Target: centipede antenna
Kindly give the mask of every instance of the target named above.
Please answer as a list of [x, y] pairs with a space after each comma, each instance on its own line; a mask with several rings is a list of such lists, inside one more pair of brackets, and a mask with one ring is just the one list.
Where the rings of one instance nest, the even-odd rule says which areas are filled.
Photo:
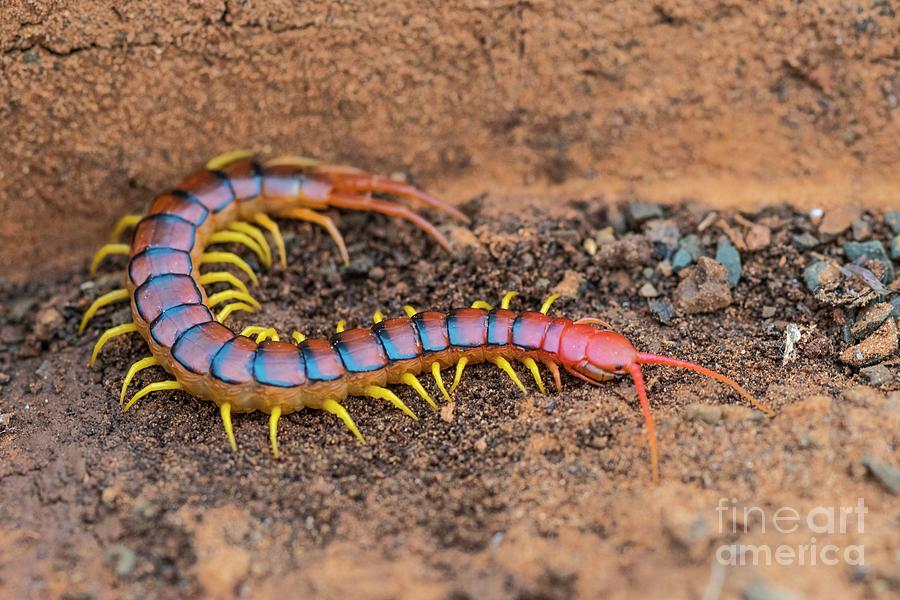
[[518, 292], [514, 291], [507, 291], [504, 295], [501, 301], [500, 306], [501, 309], [508, 309], [511, 301], [514, 297], [518, 295]]
[[403, 310], [407, 317], [411, 318], [412, 317], [418, 312], [415, 308], [410, 305], [403, 305]]
[[441, 366], [439, 362], [436, 361], [431, 364], [431, 371], [437, 385], [444, 397], [447, 402], [451, 402], [451, 398], [444, 384], [441, 373]]
[[96, 313], [100, 309], [110, 304], [128, 299], [129, 295], [127, 289], [118, 289], [109, 292], [97, 298], [83, 315], [79, 328], [79, 334], [82, 334], [87, 324]]
[[640, 365], [636, 363], [631, 366], [629, 372], [635, 385], [644, 419], [648, 438], [648, 445], [650, 453], [652, 475], [654, 483], [659, 483], [660, 478], [657, 445], [657, 439], [655, 423], [650, 408], [649, 402], [647, 397], [646, 388]]
[[479, 299], [471, 303], [471, 308], [474, 308], [488, 310], [492, 310], [493, 306], [489, 303], [483, 300]]
[[468, 358], [464, 356], [457, 362], [453, 381], [449, 390], [450, 395], [454, 393], [461, 380], [462, 375], [465, 368], [468, 362]]
[[132, 322], [113, 327], [103, 332], [95, 344], [91, 356], [89, 364], [90, 366], [94, 366], [98, 355], [103, 346], [111, 339], [115, 337], [129, 333], [138, 332], [137, 325]]
[[200, 257], [199, 264], [225, 263], [234, 265], [245, 273], [256, 286], [259, 283], [256, 275], [252, 268], [242, 259], [234, 253], [228, 252], [204, 252]]
[[231, 404], [225, 401], [220, 407], [220, 414], [228, 440], [230, 444], [232, 451], [237, 451], [237, 446], [235, 437], [233, 431], [231, 416]]
[[557, 393], [562, 393], [562, 388], [561, 376], [559, 366], [555, 363], [551, 361], [542, 361], [546, 367], [551, 373], [553, 377], [555, 386]]
[[772, 418], [775, 414], [773, 410], [759, 401], [736, 382], [732, 379], [722, 374], [693, 363], [674, 358], [647, 353], [639, 353], [637, 363], [645, 365], [664, 365], [694, 371], [726, 384], [756, 408]]
[[158, 360], [155, 357], [151, 356], [137, 361], [131, 365], [124, 379], [121, 390], [120, 397], [120, 405], [124, 403], [125, 394], [130, 383], [137, 373], [145, 369], [159, 364]]
[[337, 333], [341, 333], [345, 331], [346, 327], [346, 321], [344, 320], [339, 320], [336, 325], [335, 329]]
[[265, 262], [271, 268], [273, 259], [271, 248], [262, 231], [254, 225], [241, 221], [236, 221], [230, 225], [230, 229], [247, 235], [252, 238], [256, 242], [266, 255]]
[[207, 300], [207, 306], [212, 307], [229, 300], [236, 300], [244, 302], [253, 306], [254, 308], [259, 309], [261, 306], [259, 302], [247, 293], [234, 289], [226, 290], [210, 295]]
[[156, 382], [149, 384], [136, 393], [125, 405], [123, 408], [123, 412], [127, 412], [138, 400], [153, 392], [168, 390], [180, 390], [184, 389], [180, 382], [173, 380], [168, 380], [166, 381]]
[[346, 267], [350, 264], [349, 255], [342, 235], [332, 219], [314, 210], [303, 208], [296, 208], [285, 212], [282, 216], [289, 218], [300, 220], [316, 224], [322, 227], [327, 231], [338, 248], [342, 261]]
[[548, 312], [551, 306], [560, 296], [559, 294], [552, 294], [544, 301], [540, 309], [540, 312], [546, 315]]
[[218, 231], [211, 235], [209, 239], [209, 244], [239, 243], [245, 246], [255, 253], [260, 260], [267, 266], [271, 266], [271, 261], [268, 259], [266, 254], [257, 242], [247, 234], [236, 231], [222, 230], [224, 231]]
[[373, 315], [372, 319], [375, 324], [382, 322], [384, 320], [384, 316], [381, 310], [377, 308]]
[[286, 267], [286, 247], [278, 225], [264, 213], [257, 213], [254, 217], [255, 222], [268, 231], [272, 235], [279, 253], [282, 269]]
[[205, 168], [209, 170], [218, 170], [229, 164], [242, 159], [251, 157], [255, 154], [252, 151], [243, 149], [237, 149], [219, 155], [211, 159], [206, 163]]
[[94, 275], [102, 262], [106, 256], [118, 254], [123, 255], [128, 255], [130, 252], [130, 247], [128, 244], [120, 243], [110, 243], [101, 247], [93, 258], [89, 270], [90, 275]]
[[125, 215], [118, 220], [114, 226], [109, 236], [110, 242], [116, 242], [124, 232], [136, 226], [144, 216], [136, 213], [129, 215]]
[[279, 419], [282, 413], [281, 407], [275, 406], [270, 413], [269, 426], [269, 436], [272, 453], [275, 458], [280, 458], [280, 453], [277, 438], [277, 428]]
[[401, 375], [400, 382], [401, 382], [413, 388], [429, 405], [433, 410], [437, 410], [437, 405], [425, 389], [416, 376], [408, 372]]
[[395, 407], [399, 409], [415, 421], [418, 421], [418, 418], [396, 394], [389, 389], [381, 386], [372, 385], [365, 387], [364, 391], [365, 395], [372, 398], [386, 400], [392, 403]]
[[540, 372], [536, 363], [534, 359], [530, 357], [527, 357], [522, 360], [523, 364], [527, 367], [532, 374], [537, 386], [542, 394], [546, 395], [546, 390], [543, 382], [541, 376]]
[[248, 293], [248, 289], [244, 283], [233, 274], [226, 271], [220, 271], [218, 272], [210, 272], [202, 274], [199, 279], [201, 285], [206, 286], [217, 283], [227, 283], [233, 287], [245, 293]]
[[216, 320], [220, 323], [223, 323], [232, 313], [237, 311], [254, 312], [256, 309], [252, 306], [243, 302], [235, 302], [226, 305], [216, 316]]
[[292, 339], [296, 342], [295, 343], [299, 345], [301, 343], [306, 339], [305, 335], [298, 331], [293, 331], [291, 335]]
[[358, 429], [352, 418], [343, 406], [335, 400], [331, 399], [327, 399], [322, 404], [322, 408], [331, 414], [337, 416], [360, 442], [364, 444], [366, 443], [364, 438]]
[[523, 394], [527, 393], [526, 389], [509, 362], [504, 357], [499, 356], [494, 359], [494, 364], [504, 371], [511, 379], [516, 386], [521, 390]]

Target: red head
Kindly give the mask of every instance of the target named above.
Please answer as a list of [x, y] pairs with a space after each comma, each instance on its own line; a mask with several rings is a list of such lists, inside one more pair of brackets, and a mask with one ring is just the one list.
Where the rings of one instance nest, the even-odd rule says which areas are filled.
[[640, 364], [658, 364], [672, 366], [698, 372], [727, 384], [756, 407], [772, 417], [773, 411], [761, 404], [733, 380], [721, 374], [692, 363], [674, 358], [639, 352], [627, 338], [611, 330], [597, 328], [596, 324], [606, 326], [605, 322], [590, 318], [578, 320], [560, 334], [558, 354], [559, 361], [568, 372], [579, 378], [594, 384], [627, 374], [631, 376], [635, 384], [648, 433], [654, 480], [658, 480], [658, 468], [655, 430]]

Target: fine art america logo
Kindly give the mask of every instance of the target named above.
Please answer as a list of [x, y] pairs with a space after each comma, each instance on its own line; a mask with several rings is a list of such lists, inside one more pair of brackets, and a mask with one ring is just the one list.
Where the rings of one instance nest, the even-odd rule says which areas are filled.
[[[800, 565], [836, 565], [842, 562], [849, 565], [859, 566], [865, 564], [863, 545], [842, 545], [832, 542], [837, 534], [864, 534], [864, 516], [868, 511], [862, 498], [858, 498], [855, 506], [817, 506], [804, 513], [792, 507], [783, 507], [768, 510], [758, 506], [738, 506], [736, 499], [721, 498], [716, 508], [719, 534], [727, 535], [755, 532], [763, 534], [774, 532], [785, 534], [801, 533], [804, 543], [793, 545], [787, 543], [777, 544], [754, 544], [737, 542], [718, 546], [715, 555], [719, 564], [731, 566]], [[809, 532], [809, 538], [802, 534]]]

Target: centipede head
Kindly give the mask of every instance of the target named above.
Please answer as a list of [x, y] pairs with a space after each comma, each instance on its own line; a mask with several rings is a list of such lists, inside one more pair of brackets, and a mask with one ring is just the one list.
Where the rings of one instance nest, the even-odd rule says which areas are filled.
[[641, 365], [666, 365], [698, 372], [728, 385], [757, 408], [770, 416], [774, 415], [773, 411], [758, 401], [731, 378], [691, 362], [660, 355], [639, 352], [629, 340], [617, 332], [595, 326], [606, 324], [596, 319], [589, 318], [580, 320], [564, 331], [560, 339], [559, 359], [561, 363], [569, 373], [594, 385], [624, 374], [630, 375], [635, 385], [647, 430], [653, 476], [655, 481], [659, 480], [658, 458], [654, 420], [651, 413]]

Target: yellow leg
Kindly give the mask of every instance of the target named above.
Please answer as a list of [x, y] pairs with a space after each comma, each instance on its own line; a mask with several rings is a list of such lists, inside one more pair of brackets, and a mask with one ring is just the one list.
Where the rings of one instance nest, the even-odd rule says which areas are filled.
[[298, 331], [293, 331], [291, 335], [292, 339], [296, 342], [295, 343], [299, 345], [301, 343], [306, 339], [305, 335]]
[[281, 155], [283, 156], [276, 157], [265, 163], [265, 167], [280, 166], [292, 166], [307, 169], [321, 165], [321, 161], [314, 158], [296, 155]]
[[365, 440], [359, 431], [350, 415], [343, 406], [333, 399], [328, 399], [323, 402], [322, 407], [325, 410], [341, 419], [346, 426], [360, 442], [365, 443]]
[[232, 451], [236, 451], [237, 447], [236, 440], [233, 431], [231, 416], [231, 404], [227, 402], [220, 405], [220, 414], [228, 440], [230, 444]]
[[201, 275], [199, 279], [201, 285], [206, 286], [217, 283], [227, 283], [242, 292], [248, 293], [248, 289], [244, 283], [233, 274], [225, 271], [221, 271], [217, 272], [209, 272]]
[[526, 357], [522, 362], [530, 370], [539, 389], [542, 394], [546, 394], [546, 390], [542, 380], [540, 372], [536, 363], [534, 359], [530, 357]]
[[219, 323], [223, 323], [232, 313], [238, 311], [255, 312], [256, 309], [252, 306], [243, 302], [235, 302], [227, 305], [216, 315], [216, 319]]
[[238, 221], [231, 224], [229, 229], [245, 234], [255, 240], [266, 256], [265, 263], [271, 267], [273, 258], [272, 256], [271, 249], [262, 231], [253, 225], [245, 222]]
[[508, 309], [511, 301], [514, 297], [518, 295], [518, 292], [514, 291], [507, 291], [501, 300], [500, 307], [502, 309]]
[[285, 217], [313, 223], [321, 226], [327, 231], [337, 246], [343, 262], [345, 265], [349, 265], [349, 255], [344, 241], [342, 235], [335, 224], [332, 219], [313, 210], [305, 208], [297, 208], [284, 213]]
[[420, 381], [411, 373], [406, 373], [401, 376], [400, 381], [405, 384], [411, 387], [428, 403], [431, 408], [435, 410], [437, 409], [437, 405], [422, 385]]
[[342, 333], [346, 328], [346, 321], [344, 320], [339, 320], [336, 325], [336, 333]]
[[281, 266], [286, 268], [286, 251], [285, 244], [278, 225], [264, 213], [259, 213], [254, 216], [255, 221], [272, 235], [279, 253]]
[[268, 328], [258, 334], [256, 338], [256, 342], [259, 343], [268, 339], [275, 341], [280, 341], [280, 337], [275, 328]]
[[277, 438], [277, 429], [278, 421], [282, 413], [282, 408], [275, 406], [270, 414], [269, 427], [269, 437], [273, 456], [277, 458], [281, 456], [280, 455]]
[[235, 300], [245, 302], [258, 309], [261, 307], [260, 303], [247, 293], [242, 292], [239, 290], [232, 289], [230, 290], [226, 290], [210, 295], [207, 300], [207, 306], [212, 307], [229, 300]]
[[141, 398], [153, 392], [168, 390], [180, 390], [184, 388], [178, 381], [172, 380], [168, 380], [149, 384], [136, 393], [124, 406], [123, 411], [126, 412]]
[[245, 273], [254, 284], [258, 284], [258, 279], [255, 273], [249, 265], [242, 259], [233, 253], [227, 252], [205, 252], [200, 257], [200, 265], [204, 264], [225, 263], [234, 265]]
[[451, 398], [446, 388], [442, 379], [440, 368], [440, 364], [438, 362], [434, 362], [431, 366], [431, 371], [435, 380], [435, 381], [447, 402], [451, 402]]
[[143, 215], [138, 214], [134, 214], [128, 215], [122, 217], [118, 220], [110, 234], [110, 242], [116, 242], [125, 231], [134, 227], [138, 224], [143, 217]]
[[377, 324], [378, 323], [382, 322], [384, 320], [384, 316], [381, 310], [377, 309], [373, 315], [373, 322]]
[[493, 361], [497, 366], [507, 373], [514, 383], [523, 393], [527, 393], [525, 388], [510, 364], [504, 357], [498, 357]]
[[136, 324], [132, 323], [127, 323], [105, 330], [97, 341], [93, 349], [89, 365], [93, 366], [100, 351], [105, 344], [111, 339], [118, 336], [129, 333], [133, 333], [138, 331]]
[[262, 326], [255, 325], [251, 325], [243, 328], [239, 335], [248, 337], [254, 335], [267, 331], [269, 328]]
[[132, 364], [127, 373], [123, 382], [120, 395], [120, 405], [124, 403], [124, 399], [128, 386], [137, 373], [144, 369], [159, 365], [158, 361], [155, 357], [151, 356], [140, 360]]
[[219, 155], [211, 159], [206, 163], [205, 168], [211, 170], [217, 170], [231, 163], [244, 158], [252, 157], [255, 154], [251, 151], [242, 149], [237, 149]]
[[559, 294], [553, 294], [547, 298], [542, 305], [540, 309], [540, 313], [547, 314], [552, 304], [559, 298]]
[[405, 313], [407, 317], [413, 317], [418, 311], [413, 307], [409, 305], [404, 305], [403, 307], [404, 313]]
[[118, 289], [109, 292], [101, 296], [95, 300], [84, 314], [79, 327], [79, 334], [83, 333], [86, 326], [90, 320], [96, 313], [99, 309], [116, 302], [129, 299], [129, 295], [127, 289]]
[[471, 308], [477, 308], [487, 310], [492, 310], [493, 306], [489, 303], [481, 299], [475, 301], [471, 304]]
[[453, 383], [452, 383], [449, 391], [450, 395], [454, 393], [461, 380], [461, 377], [466, 366], [468, 362], [468, 357], [462, 357], [457, 364], [456, 367]]
[[389, 389], [381, 386], [369, 385], [364, 390], [365, 395], [372, 398], [387, 400], [411, 418], [417, 422], [418, 418], [402, 401], [396, 394]]
[[209, 244], [237, 243], [242, 244], [251, 249], [266, 266], [271, 266], [271, 262], [267, 260], [267, 255], [255, 240], [246, 234], [241, 232], [224, 230], [214, 233], [209, 239]]
[[128, 244], [120, 243], [109, 243], [100, 248], [93, 258], [89, 270], [90, 275], [94, 275], [105, 257], [111, 255], [118, 254], [127, 255], [130, 251], [130, 247]]

